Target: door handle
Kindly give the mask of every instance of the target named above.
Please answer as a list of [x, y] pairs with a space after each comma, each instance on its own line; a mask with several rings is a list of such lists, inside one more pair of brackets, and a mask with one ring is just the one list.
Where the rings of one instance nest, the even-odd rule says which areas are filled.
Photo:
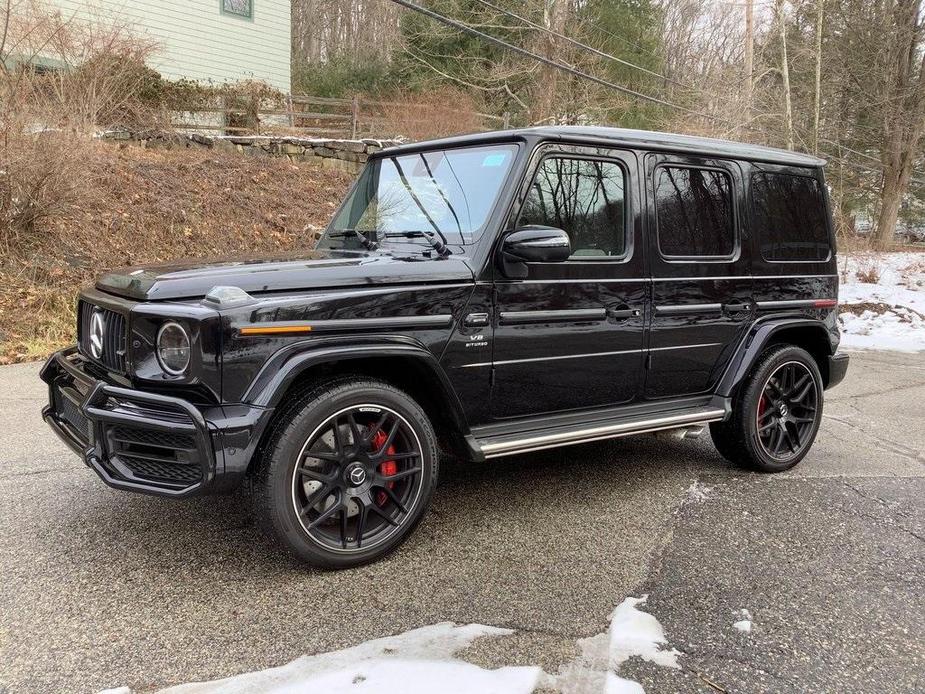
[[639, 317], [641, 313], [640, 309], [628, 308], [610, 309], [607, 310], [607, 317], [614, 319], [626, 319], [634, 317]]
[[469, 313], [464, 320], [464, 325], [467, 327], [484, 327], [489, 325], [489, 313]]
[[723, 310], [729, 313], [748, 312], [753, 308], [751, 303], [744, 302], [742, 303], [727, 303], [722, 305]]

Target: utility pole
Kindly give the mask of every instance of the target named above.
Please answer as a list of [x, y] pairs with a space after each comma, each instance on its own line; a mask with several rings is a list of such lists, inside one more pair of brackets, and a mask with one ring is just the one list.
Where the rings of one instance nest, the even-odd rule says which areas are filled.
[[819, 130], [821, 106], [821, 76], [822, 54], [822, 36], [824, 12], [824, 0], [817, 0], [817, 14], [815, 42], [815, 90], [814, 113], [813, 146], [813, 150], [814, 154], [818, 154]]
[[784, 12], [784, 4], [785, 0], [777, 0], [775, 8], [780, 31], [782, 58], [782, 74], [785, 104], [785, 112], [787, 139], [787, 147], [790, 151], [794, 149], [794, 138], [792, 109], [787, 44], [787, 30]]
[[746, 34], [745, 57], [746, 94], [745, 105], [745, 120], [747, 124], [751, 122], [751, 112], [753, 104], [753, 83], [754, 61], [754, 0], [746, 0]]

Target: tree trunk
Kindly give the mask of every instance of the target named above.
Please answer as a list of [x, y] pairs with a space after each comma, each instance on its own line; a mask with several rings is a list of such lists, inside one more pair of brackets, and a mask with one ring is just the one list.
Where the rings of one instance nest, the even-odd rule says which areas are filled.
[[787, 27], [784, 14], [784, 0], [778, 0], [776, 7], [779, 23], [781, 44], [782, 60], [782, 70], [783, 86], [785, 105], [785, 113], [787, 144], [787, 150], [794, 150], [794, 136], [792, 106], [787, 43]]
[[817, 0], [816, 34], [815, 39], [815, 69], [814, 84], [815, 90], [814, 97], [814, 117], [813, 140], [813, 152], [818, 155], [818, 148], [821, 106], [821, 78], [822, 56], [822, 42], [824, 7], [824, 0]]
[[881, 152], [883, 167], [883, 181], [881, 191], [881, 208], [876, 227], [875, 240], [880, 247], [888, 246], [894, 240], [899, 211], [911, 180], [913, 164], [925, 131], [925, 55], [916, 60], [921, 51], [922, 29], [919, 23], [921, 0], [899, 0], [894, 13], [896, 37], [892, 59], [893, 73], [889, 77], [890, 86], [885, 103], [883, 142]]

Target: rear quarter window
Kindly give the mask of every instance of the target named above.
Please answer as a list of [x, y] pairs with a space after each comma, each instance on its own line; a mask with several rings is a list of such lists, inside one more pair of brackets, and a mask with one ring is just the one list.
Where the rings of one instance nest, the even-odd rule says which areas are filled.
[[818, 179], [807, 176], [783, 173], [761, 172], [753, 174], [751, 181], [751, 210], [752, 226], [759, 241], [761, 255], [765, 260], [774, 262], [825, 261], [830, 257], [830, 242], [824, 196]]

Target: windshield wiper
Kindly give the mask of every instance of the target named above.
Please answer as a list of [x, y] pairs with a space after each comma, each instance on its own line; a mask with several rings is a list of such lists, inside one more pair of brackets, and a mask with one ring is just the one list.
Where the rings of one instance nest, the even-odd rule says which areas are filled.
[[[402, 183], [415, 203], [434, 231], [433, 233], [424, 231], [416, 232], [407, 232], [415, 236], [421, 235], [430, 240], [438, 254], [442, 256], [450, 254], [446, 246], [447, 240], [445, 236], [419, 199], [412, 187], [396, 157], [390, 157]], [[440, 237], [439, 241], [440, 245], [444, 250], [433, 243], [436, 241], [434, 234]]]
[[385, 232], [381, 235], [386, 238], [393, 238], [397, 237], [406, 238], [423, 238], [427, 240], [440, 257], [445, 257], [451, 255], [452, 253], [443, 239], [439, 237], [433, 232], [421, 230], [410, 230], [412, 231], [390, 232]]
[[378, 250], [379, 246], [378, 242], [372, 240], [362, 231], [358, 229], [345, 229], [332, 231], [328, 235], [329, 238], [356, 238], [367, 250], [372, 251]]

